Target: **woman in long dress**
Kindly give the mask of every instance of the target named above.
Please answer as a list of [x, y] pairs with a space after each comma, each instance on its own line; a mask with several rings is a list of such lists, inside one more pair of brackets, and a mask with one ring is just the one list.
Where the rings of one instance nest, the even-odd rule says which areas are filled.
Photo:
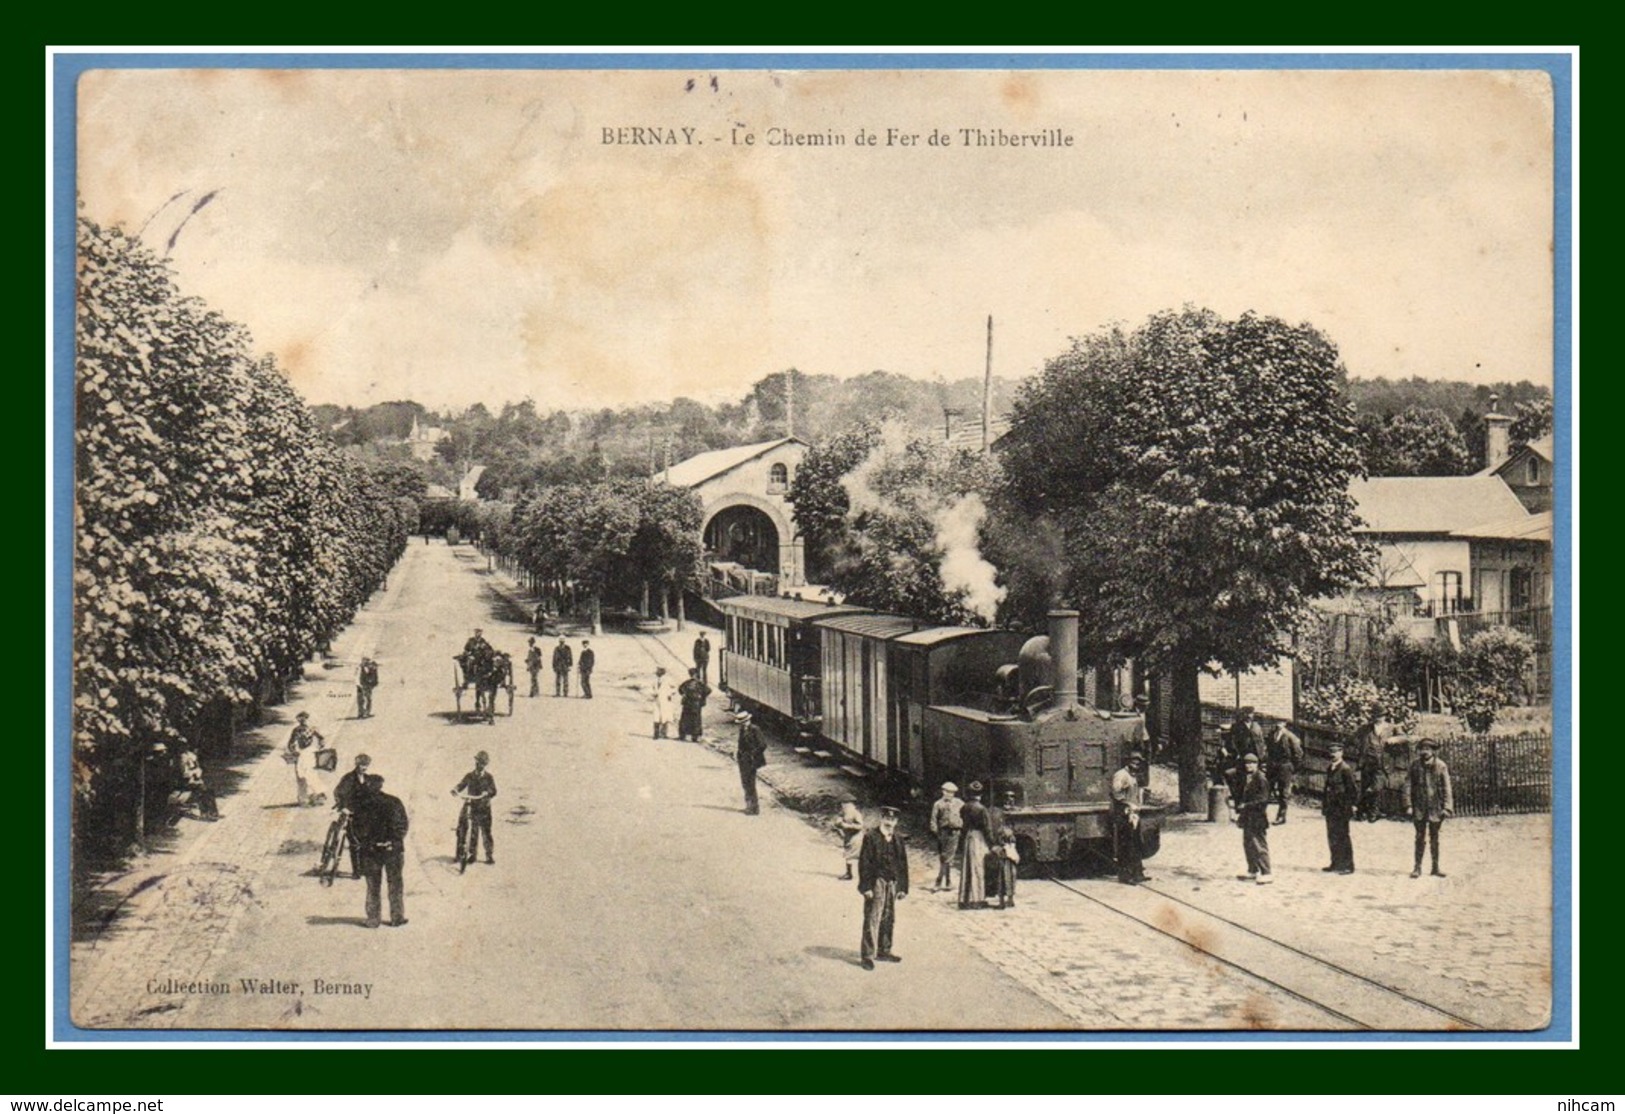
[[962, 830], [960, 860], [961, 877], [958, 904], [961, 909], [986, 907], [985, 864], [991, 841], [989, 810], [981, 803], [982, 784], [972, 781], [967, 790], [967, 799], [961, 811]]

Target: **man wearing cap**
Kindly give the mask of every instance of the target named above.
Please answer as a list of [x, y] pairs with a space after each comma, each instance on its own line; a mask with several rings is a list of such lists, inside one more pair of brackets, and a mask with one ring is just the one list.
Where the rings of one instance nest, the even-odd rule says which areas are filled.
[[1124, 884], [1137, 884], [1150, 880], [1144, 871], [1140, 833], [1140, 813], [1144, 803], [1144, 791], [1140, 781], [1146, 765], [1143, 755], [1135, 750], [1128, 755], [1124, 765], [1116, 771], [1111, 782], [1111, 794], [1118, 881]]
[[564, 636], [560, 635], [552, 653], [551, 664], [555, 679], [555, 697], [569, 697], [569, 675], [574, 662], [574, 655]]
[[1245, 778], [1245, 769], [1242, 759], [1247, 754], [1262, 755], [1265, 749], [1261, 730], [1254, 719], [1254, 709], [1245, 706], [1238, 709], [1235, 719], [1224, 735], [1223, 762], [1222, 775], [1226, 783], [1232, 807], [1240, 800]]
[[754, 724], [750, 712], [742, 710], [735, 715], [735, 722], [740, 726], [736, 746], [736, 761], [745, 798], [745, 813], [749, 815], [759, 815], [759, 805], [757, 787], [757, 771], [766, 764], [766, 748], [760, 729]]
[[535, 637], [529, 637], [525, 663], [530, 681], [529, 697], [534, 698], [540, 696], [539, 675], [542, 666], [542, 650], [537, 646]]
[[899, 809], [883, 805], [877, 830], [864, 835], [859, 855], [858, 887], [864, 900], [863, 928], [860, 946], [860, 963], [865, 970], [874, 970], [875, 961], [901, 962], [901, 958], [892, 952], [896, 901], [906, 898], [909, 886], [907, 850], [903, 837], [897, 833]]
[[1431, 875], [1441, 878], [1446, 877], [1440, 868], [1439, 837], [1443, 821], [1453, 815], [1453, 798], [1450, 776], [1446, 764], [1435, 756], [1436, 746], [1431, 739], [1424, 738], [1417, 741], [1418, 757], [1410, 766], [1405, 795], [1406, 810], [1415, 825], [1414, 865], [1410, 877], [1420, 878], [1425, 843], [1431, 847]]
[[1360, 800], [1360, 785], [1354, 771], [1344, 760], [1344, 746], [1339, 740], [1329, 744], [1330, 762], [1324, 778], [1323, 809], [1331, 862], [1323, 871], [1348, 875], [1355, 872], [1354, 857], [1349, 825]]
[[701, 682], [708, 684], [709, 676], [708, 672], [711, 653], [711, 645], [705, 631], [701, 630], [693, 645], [692, 654], [695, 669]]
[[476, 678], [484, 676], [489, 668], [489, 663], [494, 651], [492, 647], [483, 637], [483, 630], [477, 627], [465, 644], [462, 655], [465, 675]]
[[451, 792], [468, 803], [458, 827], [457, 844], [460, 862], [465, 861], [461, 857], [467, 848], [467, 861], [473, 861], [476, 842], [483, 842], [486, 864], [494, 864], [491, 801], [498, 792], [493, 776], [486, 770], [490, 758], [484, 750], [476, 753], [474, 769], [465, 775]]
[[371, 656], [363, 656], [359, 664], [357, 683], [357, 718], [370, 718], [372, 714], [373, 693], [379, 683], [379, 676], [376, 662]]
[[[334, 790], [333, 797], [333, 808], [341, 813], [350, 814], [353, 822], [354, 803], [357, 793], [363, 789], [371, 760], [369, 754], [356, 754], [353, 768], [341, 777]], [[353, 830], [348, 844], [353, 878], [361, 878], [360, 859]]]
[[404, 804], [397, 798], [382, 791], [384, 780], [381, 776], [369, 774], [353, 799], [352, 834], [360, 852], [361, 868], [367, 884], [365, 911], [367, 928], [376, 928], [380, 924], [382, 883], [387, 874], [391, 926], [405, 926], [403, 873], [405, 840], [409, 824]]
[[1301, 739], [1291, 732], [1284, 721], [1277, 721], [1268, 737], [1267, 746], [1268, 769], [1267, 775], [1272, 795], [1279, 803], [1275, 824], [1285, 824], [1296, 768], [1302, 764], [1303, 750]]
[[1243, 881], [1254, 881], [1260, 885], [1273, 883], [1268, 844], [1270, 790], [1267, 781], [1259, 768], [1259, 757], [1252, 752], [1242, 756], [1244, 775], [1238, 809], [1248, 873], [1236, 876]]
[[935, 892], [952, 888], [952, 866], [959, 853], [962, 827], [961, 814], [964, 802], [958, 799], [958, 786], [949, 780], [941, 786], [941, 797], [933, 804], [929, 821], [929, 829], [936, 841], [939, 860], [939, 869], [937, 877], [931, 889]]
[[591, 680], [595, 665], [595, 653], [590, 646], [590, 641], [584, 639], [577, 661], [577, 669], [582, 698], [590, 700], [593, 696], [591, 685]]

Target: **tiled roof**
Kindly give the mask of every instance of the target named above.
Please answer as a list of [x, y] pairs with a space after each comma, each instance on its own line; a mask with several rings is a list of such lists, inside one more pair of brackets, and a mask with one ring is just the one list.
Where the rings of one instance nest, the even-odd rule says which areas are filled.
[[1357, 532], [1383, 534], [1449, 534], [1480, 523], [1514, 519], [1526, 511], [1506, 483], [1497, 476], [1457, 476], [1453, 477], [1376, 477], [1353, 481], [1349, 490], [1357, 505], [1357, 512], [1364, 524]]
[[692, 487], [741, 465], [771, 450], [787, 443], [806, 444], [798, 438], [781, 438], [773, 441], [731, 447], [698, 454], [673, 466], [659, 474], [659, 478], [672, 485], [682, 487]]
[[1452, 537], [1490, 540], [1529, 541], [1542, 541], [1550, 543], [1552, 539], [1554, 517], [1552, 510], [1534, 514], [1523, 514], [1481, 523], [1475, 526], [1454, 531]]

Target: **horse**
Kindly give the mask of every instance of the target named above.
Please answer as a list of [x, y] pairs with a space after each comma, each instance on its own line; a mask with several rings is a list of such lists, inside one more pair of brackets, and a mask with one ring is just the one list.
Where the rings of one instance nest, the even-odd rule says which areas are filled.
[[474, 676], [476, 717], [483, 715], [487, 723], [494, 724], [496, 694], [499, 688], [512, 685], [512, 671], [511, 656], [499, 653], [492, 656], [486, 664], [484, 670]]

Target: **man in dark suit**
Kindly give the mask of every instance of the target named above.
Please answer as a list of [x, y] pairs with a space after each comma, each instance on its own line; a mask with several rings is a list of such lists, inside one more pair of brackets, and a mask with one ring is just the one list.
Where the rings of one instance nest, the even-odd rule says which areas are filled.
[[404, 839], [410, 826], [404, 804], [397, 798], [382, 791], [384, 780], [381, 776], [368, 774], [362, 787], [352, 799], [353, 833], [361, 858], [361, 868], [367, 884], [365, 914], [367, 927], [376, 928], [380, 923], [382, 881], [387, 873], [391, 926], [405, 926], [403, 869], [404, 861]]
[[562, 634], [553, 651], [551, 663], [555, 679], [555, 697], [569, 697], [569, 674], [574, 663], [572, 651]]
[[525, 664], [530, 680], [530, 686], [529, 697], [534, 698], [540, 696], [539, 675], [542, 666], [542, 651], [536, 643], [535, 637], [529, 637], [528, 642]]
[[740, 726], [736, 747], [736, 759], [745, 799], [745, 813], [755, 815], [759, 813], [759, 804], [757, 786], [757, 772], [765, 763], [766, 746], [759, 728], [752, 721], [749, 711], [739, 711], [734, 720]]
[[1406, 809], [1415, 826], [1414, 868], [1409, 877], [1420, 878], [1425, 843], [1431, 845], [1431, 875], [1441, 878], [1446, 877], [1440, 868], [1439, 836], [1443, 821], [1453, 815], [1453, 797], [1450, 776], [1446, 764], [1435, 756], [1435, 743], [1430, 739], [1422, 738], [1416, 744], [1419, 757], [1411, 764], [1406, 789]]
[[711, 646], [706, 634], [702, 629], [693, 646], [693, 662], [699, 678], [702, 683], [709, 684], [708, 670], [711, 653]]
[[589, 640], [583, 640], [582, 647], [577, 662], [577, 669], [582, 698], [587, 699], [593, 699], [591, 680], [595, 665], [595, 653], [590, 646]]
[[1279, 802], [1275, 824], [1285, 824], [1296, 770], [1303, 762], [1303, 746], [1301, 740], [1289, 729], [1284, 721], [1277, 721], [1267, 739], [1267, 775], [1272, 795]]
[[875, 961], [901, 962], [901, 958], [892, 952], [896, 901], [906, 898], [909, 886], [906, 841], [896, 832], [899, 810], [890, 806], [883, 806], [878, 828], [866, 834], [862, 841], [858, 866], [858, 887], [864, 900], [864, 919], [860, 950], [860, 963], [865, 970], [874, 970]]
[[1350, 822], [1360, 802], [1361, 792], [1359, 781], [1353, 770], [1344, 760], [1344, 745], [1335, 741], [1330, 744], [1330, 763], [1326, 772], [1323, 796], [1323, 813], [1326, 825], [1331, 862], [1323, 871], [1351, 875], [1355, 870], [1353, 850], [1350, 834]]
[[349, 842], [349, 853], [353, 878], [361, 878], [361, 864], [353, 824], [354, 802], [358, 793], [363, 790], [371, 760], [369, 754], [356, 754], [353, 768], [340, 778], [333, 793], [333, 808], [338, 812], [351, 814], [351, 828]]
[[467, 807], [459, 824], [457, 835], [459, 856], [466, 854], [466, 862], [473, 862], [476, 842], [483, 841], [486, 864], [493, 864], [492, 808], [491, 801], [498, 792], [494, 779], [487, 769], [489, 757], [486, 751], [476, 753], [474, 769], [465, 775], [451, 792], [467, 802]]

